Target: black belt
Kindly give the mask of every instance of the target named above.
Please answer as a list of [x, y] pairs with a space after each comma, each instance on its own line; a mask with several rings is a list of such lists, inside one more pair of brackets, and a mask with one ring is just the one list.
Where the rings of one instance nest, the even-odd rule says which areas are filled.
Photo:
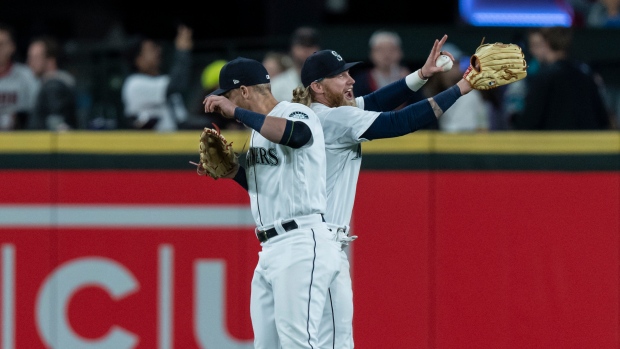
[[[266, 241], [278, 235], [277, 231], [276, 231], [275, 227], [262, 231], [258, 231], [256, 234], [258, 239], [261, 243]], [[287, 222], [283, 222], [282, 225], [283, 229], [287, 232], [298, 228], [299, 227], [295, 220], [292, 220]], [[325, 222], [325, 220], [323, 214], [321, 214], [322, 221]]]
[[[266, 241], [278, 235], [278, 234], [275, 227], [274, 227], [267, 230], [257, 232], [257, 237], [258, 239], [261, 243]], [[298, 227], [297, 223], [293, 220], [292, 220], [288, 222], [283, 222], [282, 225], [283, 229], [288, 232], [288, 231], [293, 230], [298, 228]]]

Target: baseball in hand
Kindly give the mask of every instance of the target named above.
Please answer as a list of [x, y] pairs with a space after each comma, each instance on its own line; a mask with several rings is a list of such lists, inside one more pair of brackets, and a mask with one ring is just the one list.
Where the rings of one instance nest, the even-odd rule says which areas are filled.
[[453, 62], [449, 56], [445, 55], [441, 55], [437, 58], [436, 62], [436, 66], [439, 67], [443, 67], [443, 72], [445, 72], [449, 71], [452, 67], [453, 66]]

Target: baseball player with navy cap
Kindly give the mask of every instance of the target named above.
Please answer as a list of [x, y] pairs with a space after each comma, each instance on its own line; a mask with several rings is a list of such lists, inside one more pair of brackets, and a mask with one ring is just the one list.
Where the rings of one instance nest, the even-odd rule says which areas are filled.
[[341, 257], [341, 269], [336, 281], [330, 289], [331, 301], [326, 306], [320, 332], [320, 348], [334, 348], [345, 349], [354, 347], [352, 332], [353, 306], [351, 280], [345, 247], [358, 236], [350, 235], [350, 223], [362, 158], [361, 143], [375, 139], [396, 137], [416, 131], [437, 118], [462, 95], [471, 91], [473, 87], [466, 81], [462, 80], [452, 87], [429, 99], [412, 104], [400, 110], [385, 112], [381, 110], [394, 110], [409, 98], [434, 74], [441, 72], [442, 68], [434, 65], [440, 54], [452, 55], [448, 52], [442, 52], [441, 48], [448, 38], [445, 34], [441, 40], [436, 40], [424, 66], [402, 79], [363, 97], [355, 97], [352, 89], [355, 82], [348, 70], [360, 62], [348, 63], [334, 50], [318, 51], [306, 60], [301, 72], [303, 87], [295, 88], [293, 101], [307, 105], [318, 115], [324, 130], [327, 160], [327, 209], [325, 217], [331, 230], [336, 232], [342, 244]]
[[309, 86], [312, 82], [317, 82], [322, 80], [325, 78], [333, 77], [349, 70], [362, 62], [358, 62], [346, 63], [344, 59], [335, 51], [331, 50], [321, 50], [308, 57], [304, 64], [306, 68], [304, 70], [302, 66], [301, 78], [303, 86], [305, 87]]
[[252, 129], [245, 165], [230, 176], [249, 192], [252, 214], [256, 224], [255, 234], [262, 247], [251, 285], [250, 313], [254, 332], [254, 349], [295, 348], [319, 348], [318, 330], [330, 286], [341, 269], [340, 246], [335, 233], [329, 230], [323, 216], [326, 209], [326, 156], [323, 132], [318, 116], [307, 106], [286, 101], [278, 102], [270, 92], [270, 77], [261, 62], [241, 57], [226, 63], [220, 72], [220, 88], [204, 98], [205, 112], [216, 112], [227, 118], [233, 118]]
[[254, 60], [242, 57], [238, 57], [223, 65], [220, 71], [219, 82], [219, 88], [208, 95], [221, 95], [231, 90], [238, 88], [243, 85], [246, 86], [251, 86], [270, 83], [270, 79], [269, 75], [265, 69], [261, 69], [256, 63], [260, 64], [262, 67], [262, 63]]

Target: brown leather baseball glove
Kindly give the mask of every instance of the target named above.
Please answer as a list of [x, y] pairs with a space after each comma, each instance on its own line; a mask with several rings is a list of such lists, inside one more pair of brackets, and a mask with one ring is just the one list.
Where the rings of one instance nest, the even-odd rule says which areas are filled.
[[207, 175], [215, 179], [226, 177], [230, 178], [235, 171], [239, 168], [239, 163], [237, 154], [233, 152], [232, 143], [227, 142], [226, 138], [222, 135], [218, 126], [213, 124], [214, 128], [209, 128], [205, 127], [200, 137], [199, 149], [200, 161], [197, 167], [197, 173], [200, 175]]
[[521, 47], [515, 44], [505, 44], [500, 42], [491, 44], [481, 44], [476, 50], [475, 54], [470, 57], [470, 65], [462, 77], [469, 82], [474, 89], [481, 90], [487, 90], [496, 88], [522, 79], [527, 76], [527, 65]]

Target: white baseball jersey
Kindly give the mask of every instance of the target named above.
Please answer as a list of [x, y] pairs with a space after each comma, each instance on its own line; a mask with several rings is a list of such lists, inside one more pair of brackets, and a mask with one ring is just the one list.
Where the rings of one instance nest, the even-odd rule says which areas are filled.
[[8, 129], [12, 128], [13, 118], [14, 114], [18, 112], [24, 112], [31, 114], [34, 107], [40, 84], [28, 66], [21, 63], [13, 63], [12, 67], [4, 75], [0, 75], [0, 129]]
[[[301, 104], [282, 101], [268, 115], [303, 122], [312, 130], [312, 140], [302, 148], [295, 149], [271, 142], [253, 130], [246, 159], [246, 173], [252, 211], [258, 230], [274, 228], [279, 234], [261, 243], [262, 248], [252, 280], [251, 289], [250, 312], [253, 328], [255, 349], [315, 349], [320, 348], [319, 328], [324, 310], [331, 300], [328, 296], [341, 267], [340, 246], [335, 233], [329, 230], [322, 216], [326, 208], [326, 196], [325, 183], [326, 177], [325, 152], [323, 132], [319, 119], [311, 109]], [[282, 223], [295, 220], [297, 227], [287, 231]]]
[[167, 97], [166, 92], [170, 79], [168, 75], [152, 76], [146, 74], [136, 73], [127, 77], [123, 84], [121, 93], [124, 106], [124, 112], [126, 116], [136, 116], [140, 121], [145, 122], [150, 118], [156, 118], [159, 120], [153, 129], [159, 131], [174, 131], [178, 129], [177, 122], [185, 121], [187, 117], [187, 111], [182, 102], [177, 99]]
[[341, 226], [350, 224], [362, 158], [361, 149], [361, 143], [368, 140], [360, 138], [381, 113], [363, 110], [363, 98], [359, 97], [355, 99], [360, 107], [344, 106], [336, 108], [331, 108], [319, 103], [312, 103], [310, 107], [318, 116], [323, 127], [326, 146], [327, 180], [327, 209], [325, 216], [327, 222]]
[[324, 142], [323, 131], [319, 120], [314, 112], [304, 105], [282, 101], [267, 115], [303, 122], [308, 125], [312, 132], [314, 138], [302, 148], [295, 149], [269, 141], [256, 131], [252, 131], [249, 148], [246, 159], [246, 173], [252, 213], [257, 227], [270, 224], [279, 219], [285, 219], [317, 213], [322, 214], [326, 209], [326, 198], [325, 185], [326, 175]]
[[[326, 186], [327, 198], [327, 209], [325, 216], [327, 223], [340, 227], [349, 226], [352, 214], [362, 157], [360, 144], [368, 139], [360, 138], [381, 113], [363, 110], [363, 98], [359, 96], [356, 100], [358, 107], [346, 106], [331, 108], [319, 103], [312, 103], [310, 107], [320, 119], [324, 133], [326, 152], [327, 180]], [[341, 268], [335, 280], [330, 286], [330, 302], [326, 304], [323, 316], [320, 325], [320, 348], [328, 348], [350, 349], [354, 347], [352, 332], [353, 310], [353, 300], [352, 289], [348, 258], [345, 251], [341, 250], [340, 254], [341, 262]], [[339, 230], [332, 227], [332, 231]], [[338, 233], [338, 240], [342, 237]]]
[[[327, 223], [340, 227], [349, 226], [352, 214], [362, 157], [360, 144], [368, 139], [360, 138], [381, 113], [363, 110], [364, 102], [362, 97], [356, 98], [357, 107], [347, 106], [331, 108], [319, 103], [312, 103], [310, 107], [318, 116], [323, 127], [326, 149], [327, 179], [327, 209], [325, 216]], [[353, 309], [353, 301], [352, 288], [348, 258], [345, 251], [341, 250], [340, 254], [341, 262], [341, 268], [335, 280], [330, 286], [330, 301], [326, 304], [319, 331], [320, 343], [320, 348], [328, 348], [351, 349], [355, 347], [352, 335]], [[332, 231], [340, 230], [333, 227]], [[343, 238], [338, 233], [338, 239]]]

